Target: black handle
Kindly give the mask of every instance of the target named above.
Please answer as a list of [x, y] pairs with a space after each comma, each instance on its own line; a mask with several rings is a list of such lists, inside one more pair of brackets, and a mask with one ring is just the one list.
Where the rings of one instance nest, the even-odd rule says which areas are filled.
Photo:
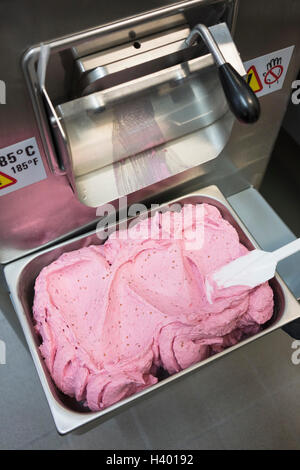
[[257, 121], [260, 115], [260, 104], [255, 94], [247, 83], [232, 66], [230, 63], [225, 63], [218, 67], [220, 80], [230, 108], [233, 113], [237, 118], [239, 120], [246, 123], [253, 123]]

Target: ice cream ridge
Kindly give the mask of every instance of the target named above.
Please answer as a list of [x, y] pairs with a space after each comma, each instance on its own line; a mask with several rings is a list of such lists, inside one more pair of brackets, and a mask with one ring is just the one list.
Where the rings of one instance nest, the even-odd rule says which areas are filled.
[[212, 304], [207, 301], [204, 285], [205, 277], [221, 266], [244, 254], [248, 251], [240, 242], [237, 232], [222, 216], [217, 208], [209, 204], [185, 205], [179, 212], [158, 213], [125, 230], [114, 233], [102, 244], [87, 247], [61, 255], [56, 261], [44, 268], [36, 279], [33, 311], [36, 330], [41, 338], [40, 351], [56, 385], [64, 393], [83, 403], [91, 410], [101, 410], [157, 382], [162, 370], [169, 374], [174, 374], [258, 332], [273, 314], [273, 292], [267, 282], [253, 289], [241, 286], [223, 289], [215, 293]]

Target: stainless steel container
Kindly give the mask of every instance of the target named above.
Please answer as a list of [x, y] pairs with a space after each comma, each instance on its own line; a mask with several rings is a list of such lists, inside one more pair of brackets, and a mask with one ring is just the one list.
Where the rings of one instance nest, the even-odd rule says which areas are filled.
[[[157, 390], [192, 372], [196, 371], [206, 364], [270, 332], [299, 317], [300, 313], [300, 308], [296, 300], [280, 277], [276, 275], [270, 283], [274, 293], [274, 301], [275, 305], [272, 319], [265, 324], [262, 331], [232, 347], [159, 382], [155, 385], [120, 402], [100, 412], [91, 412], [69, 397], [61, 393], [54, 384], [41, 356], [38, 349], [40, 341], [34, 330], [32, 315], [32, 308], [34, 293], [34, 286], [35, 280], [42, 268], [57, 259], [62, 253], [78, 249], [84, 246], [101, 243], [95, 231], [93, 231], [9, 264], [4, 270], [12, 301], [20, 321], [39, 376], [47, 398], [57, 428], [60, 433], [64, 434], [92, 421], [105, 417], [135, 402], [148, 394]], [[176, 203], [182, 204], [193, 203], [208, 203], [217, 207], [224, 218], [230, 222], [237, 230], [241, 241], [247, 248], [251, 249], [258, 246], [245, 227], [234, 212], [225, 198], [216, 186], [209, 186], [186, 196], [171, 201], [167, 204]], [[118, 230], [118, 223], [114, 226]]]

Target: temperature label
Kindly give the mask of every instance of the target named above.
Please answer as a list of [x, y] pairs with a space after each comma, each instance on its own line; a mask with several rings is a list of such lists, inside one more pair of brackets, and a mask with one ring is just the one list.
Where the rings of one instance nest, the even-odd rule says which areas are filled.
[[36, 139], [33, 137], [5, 148], [0, 149], [0, 196], [2, 196], [42, 180], [47, 177], [41, 156], [37, 144]]

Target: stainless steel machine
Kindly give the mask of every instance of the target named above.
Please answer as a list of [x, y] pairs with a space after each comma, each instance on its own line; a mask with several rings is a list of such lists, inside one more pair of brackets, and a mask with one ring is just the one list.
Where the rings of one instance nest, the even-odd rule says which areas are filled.
[[[65, 400], [55, 389], [40, 359], [30, 317], [34, 279], [43, 265], [67, 250], [95, 241], [91, 233], [97, 222], [97, 209], [110, 202], [117, 206], [120, 197], [127, 196], [127, 202], [164, 203], [177, 198], [211, 199], [238, 226], [245, 243], [253, 246], [253, 240], [247, 230], [231, 211], [227, 198], [244, 196], [246, 189], [259, 187], [288, 102], [292, 82], [297, 74], [300, 62], [298, 25], [300, 4], [291, 0], [287, 2], [260, 0], [194, 0], [179, 2], [158, 0], [151, 2], [115, 2], [109, 10], [105, 2], [93, 0], [87, 2], [62, 0], [48, 3], [29, 1], [20, 14], [16, 14], [17, 1], [13, 0], [1, 6], [3, 26], [0, 33], [0, 51], [2, 59], [0, 78], [6, 85], [6, 104], [0, 104], [0, 261], [4, 266], [10, 294], [23, 328], [59, 431], [66, 432], [101, 415], [97, 413], [85, 413]], [[243, 62], [289, 46], [295, 46], [282, 88], [258, 99], [247, 83]], [[297, 302], [278, 277], [273, 283], [277, 304], [273, 320], [262, 335], [300, 316]]]

